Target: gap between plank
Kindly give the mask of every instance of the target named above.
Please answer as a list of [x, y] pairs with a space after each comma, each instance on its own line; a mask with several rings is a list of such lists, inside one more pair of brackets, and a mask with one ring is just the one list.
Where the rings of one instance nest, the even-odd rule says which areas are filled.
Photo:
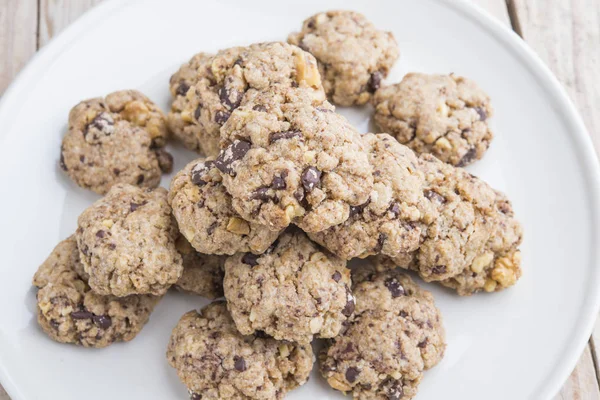
[[521, 37], [523, 37], [522, 31], [520, 23], [518, 16], [517, 8], [515, 2], [518, 0], [506, 0], [506, 4], [511, 24], [513, 31], [514, 31]]
[[593, 335], [592, 334], [589, 341], [589, 345], [591, 352], [592, 359], [597, 382], [600, 388], [600, 372], [598, 368], [598, 355], [596, 351], [595, 342]]
[[37, 0], [37, 16], [36, 37], [36, 50], [40, 50], [40, 43], [41, 23], [41, 0]]

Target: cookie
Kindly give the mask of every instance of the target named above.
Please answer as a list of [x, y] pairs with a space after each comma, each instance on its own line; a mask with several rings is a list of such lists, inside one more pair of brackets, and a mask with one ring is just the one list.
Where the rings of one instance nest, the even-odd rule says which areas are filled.
[[343, 333], [331, 340], [319, 355], [321, 372], [329, 384], [335, 389], [345, 392], [350, 392], [355, 399], [410, 399], [415, 396], [424, 371], [436, 365], [442, 359], [445, 348], [445, 336], [440, 314], [434, 303], [432, 295], [419, 287], [406, 275], [396, 270], [379, 273], [371, 271], [360, 271], [353, 287], [357, 302], [355, 315]]
[[493, 112], [488, 95], [471, 80], [453, 74], [447, 75], [431, 75], [419, 73], [411, 73], [406, 75], [400, 83], [380, 88], [375, 94], [373, 101], [375, 109], [374, 120], [381, 130], [395, 136], [399, 142], [406, 145], [418, 153], [432, 154], [442, 161], [460, 167], [465, 166], [483, 157], [493, 137], [487, 121]]
[[162, 173], [171, 172], [173, 161], [172, 156], [163, 149], [168, 137], [168, 131], [165, 117], [160, 109], [144, 95], [134, 90], [124, 90], [109, 94], [105, 99], [97, 98], [84, 101], [75, 106], [69, 113], [68, 131], [62, 140], [60, 166], [77, 185], [103, 195], [116, 183], [126, 183], [143, 187], [153, 188], [159, 185]]
[[190, 66], [184, 66], [172, 80], [176, 82], [188, 75], [187, 68], [196, 68], [195, 85], [185, 93], [185, 98], [176, 99], [169, 116], [170, 126], [174, 129], [176, 137], [184, 137], [183, 141], [188, 147], [194, 148], [197, 143], [197, 150], [207, 156], [216, 156], [219, 151], [219, 130], [229, 117], [234, 109], [245, 103], [245, 98], [248, 93], [269, 90], [274, 85], [303, 88], [317, 98], [324, 99], [325, 95], [321, 83], [316, 61], [313, 56], [297, 47], [286, 43], [273, 42], [255, 44], [245, 47], [235, 47], [219, 51], [214, 57], [198, 56], [190, 62]]
[[97, 201], [79, 216], [76, 236], [85, 272], [90, 275], [89, 284], [96, 293], [104, 295], [126, 296], [133, 294], [145, 294], [162, 295], [178, 280], [182, 272], [182, 260], [174, 245], [178, 232], [167, 201], [167, 192], [164, 188], [150, 189], [143, 189], [124, 184], [119, 184], [112, 187], [105, 197]]
[[272, 229], [283, 229], [292, 222], [308, 233], [320, 231], [343, 222], [348, 218], [351, 206], [359, 206], [367, 200], [373, 184], [372, 170], [358, 132], [344, 117], [334, 112], [334, 108], [329, 103], [317, 101], [306, 90], [273, 87], [270, 92], [255, 93], [245, 104], [236, 109], [221, 130], [223, 149], [214, 164], [223, 174], [223, 183], [233, 198], [232, 205], [244, 219], [268, 226]]
[[373, 190], [364, 205], [350, 207], [350, 217], [342, 224], [334, 226], [324, 231], [309, 234], [310, 238], [340, 257], [347, 260], [357, 257], [363, 258], [369, 255], [382, 254], [394, 257], [414, 251], [418, 248], [428, 225], [434, 221], [437, 215], [434, 205], [424, 196], [424, 175], [419, 166], [419, 160], [412, 150], [400, 144], [392, 137], [386, 134], [364, 134], [362, 138], [373, 172], [374, 181]]
[[380, 31], [360, 13], [349, 11], [330, 11], [317, 14], [305, 20], [301, 32], [291, 34], [288, 38], [288, 42], [298, 46], [314, 55], [317, 60], [326, 93], [333, 103], [344, 106], [359, 105], [367, 103], [378, 88], [399, 56], [398, 46], [392, 33]]
[[227, 259], [225, 263], [224, 288], [229, 310], [238, 330], [243, 334], [252, 334], [258, 331], [262, 331], [278, 340], [286, 340], [306, 344], [310, 343], [314, 336], [324, 338], [334, 337], [338, 334], [344, 322], [351, 316], [355, 306], [350, 287], [350, 271], [346, 267], [346, 262], [321, 249], [298, 230], [283, 234], [269, 251], [262, 255], [255, 255], [250, 253], [238, 254]]
[[224, 268], [225, 256], [220, 256], [203, 254], [196, 251], [182, 235], [176, 241], [177, 249], [182, 256], [183, 264], [183, 273], [175, 285], [175, 288], [181, 291], [202, 296], [211, 299], [219, 298], [223, 296], [223, 288]]
[[232, 205], [232, 200], [222, 183], [221, 175], [212, 158], [196, 160], [190, 163], [172, 179], [169, 195], [169, 201], [181, 232], [196, 250], [201, 253], [208, 254], [232, 255], [238, 252], [251, 252], [259, 254], [265, 251], [279, 236], [279, 231], [274, 231], [265, 226], [244, 220], [234, 209]]
[[428, 226], [426, 234], [418, 250], [409, 256], [403, 255], [393, 258], [392, 266], [399, 266], [416, 270], [425, 281], [437, 281], [446, 286], [456, 289], [460, 295], [468, 295], [483, 290], [490, 292], [497, 291], [514, 285], [521, 275], [519, 246], [522, 240], [522, 227], [516, 219], [511, 204], [503, 194], [493, 189], [486, 183], [461, 168], [457, 168], [438, 160], [431, 155], [421, 155], [420, 160], [420, 168], [424, 172], [426, 184], [424, 194], [437, 208], [438, 216], [433, 223]]
[[175, 138], [181, 141], [185, 147], [193, 151], [200, 152], [205, 152], [209, 154], [218, 152], [218, 137], [213, 141], [200, 140], [204, 138], [204, 132], [201, 125], [197, 123], [191, 110], [191, 103], [196, 95], [194, 87], [201, 77], [205, 75], [210, 68], [211, 62], [214, 55], [206, 53], [198, 53], [191, 58], [188, 62], [184, 63], [176, 73], [171, 76], [169, 84], [171, 94], [173, 98], [171, 109], [167, 116], [168, 125]]
[[313, 364], [313, 355], [311, 347], [280, 341], [261, 335], [244, 336], [237, 331], [224, 302], [214, 302], [200, 311], [190, 311], [182, 317], [172, 332], [167, 352], [167, 359], [171, 366], [176, 369], [180, 379], [188, 388], [192, 400], [240, 399], [282, 399], [288, 391], [306, 383]]
[[39, 289], [37, 293], [37, 319], [40, 326], [52, 340], [63, 343], [71, 343], [88, 347], [105, 347], [115, 342], [132, 340], [141, 330], [148, 320], [151, 312], [161, 297], [146, 295], [133, 295], [125, 297], [104, 296], [94, 293], [88, 284], [88, 278], [81, 263], [75, 237], [71, 236], [57, 245], [48, 258], [39, 268], [33, 279], [33, 285]]

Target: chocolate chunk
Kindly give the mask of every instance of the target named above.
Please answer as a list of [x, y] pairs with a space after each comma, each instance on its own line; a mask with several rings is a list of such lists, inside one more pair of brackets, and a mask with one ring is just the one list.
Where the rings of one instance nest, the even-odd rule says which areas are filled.
[[53, 319], [50, 320], [50, 325], [56, 330], [58, 330], [59, 329], [60, 323], [57, 321]]
[[271, 144], [276, 141], [278, 140], [285, 139], [291, 139], [295, 137], [302, 137], [302, 135], [301, 131], [297, 130], [289, 130], [291, 131], [277, 132], [271, 133], [269, 139], [269, 143]]
[[368, 91], [373, 94], [381, 85], [381, 83], [383, 79], [383, 74], [379, 71], [375, 71], [377, 72], [372, 73], [367, 84]]
[[417, 347], [421, 348], [425, 348], [427, 346], [428, 342], [428, 338], [425, 338], [424, 340], [418, 343]]
[[173, 167], [173, 156], [163, 148], [162, 148], [155, 150], [155, 155], [156, 153], [158, 163], [160, 168], [163, 173], [169, 173], [172, 171]]
[[347, 317], [351, 316], [354, 312], [355, 308], [355, 303], [354, 299], [351, 294], [350, 290], [346, 285], [346, 290], [347, 302], [343, 310], [342, 309], [342, 314]]
[[390, 211], [396, 218], [400, 213], [400, 207], [398, 203], [393, 201], [388, 209], [389, 213]]
[[191, 392], [190, 393], [190, 400], [200, 400], [202, 399], [202, 395], [197, 393]]
[[404, 394], [401, 381], [394, 381], [392, 385], [390, 387], [387, 396], [388, 400], [401, 400], [404, 396], [403, 397]]
[[285, 189], [287, 185], [286, 184], [285, 177], [287, 177], [287, 171], [285, 171], [280, 175], [282, 176], [275, 176], [272, 181], [271, 186], [272, 189], [277, 190]]
[[308, 29], [314, 29], [315, 27], [315, 22], [314, 18], [312, 18], [308, 20], [306, 25]]
[[240, 372], [244, 372], [247, 369], [245, 359], [242, 357], [238, 356], [234, 356], [234, 366], [236, 370]]
[[273, 200], [273, 197], [268, 194], [269, 188], [267, 187], [260, 187], [253, 192], [250, 197], [251, 200], [259, 200], [264, 202], [268, 201]]
[[71, 313], [71, 317], [76, 320], [87, 319], [93, 318], [94, 315], [91, 312], [83, 310], [84, 311], [75, 311]]
[[113, 171], [114, 175], [118, 177], [119, 176], [121, 171], [117, 168], [114, 168]]
[[201, 109], [202, 109], [201, 105], [198, 105], [194, 112], [194, 116], [197, 121], [199, 121], [201, 116]]
[[358, 214], [361, 214], [364, 210], [370, 203], [371, 199], [369, 197], [366, 202], [360, 205], [356, 206], [350, 206], [349, 215], [351, 217]]
[[148, 203], [146, 202], [148, 201], [143, 201], [140, 203], [130, 203], [130, 212], [134, 212], [135, 211], [140, 207]]
[[212, 235], [216, 229], [219, 224], [218, 220], [211, 223], [211, 224], [207, 229], [207, 233], [210, 235]]
[[387, 239], [387, 235], [383, 233], [380, 233], [378, 237], [376, 247], [375, 245], [374, 251], [377, 253], [381, 251], [382, 249], [386, 239]]
[[487, 114], [486, 112], [483, 108], [479, 107], [474, 107], [475, 110], [479, 115], [481, 121], [485, 121], [487, 118]]
[[102, 329], [107, 329], [112, 325], [112, 321], [110, 317], [107, 315], [93, 315], [93, 320], [96, 325]]
[[144, 175], [140, 174], [137, 178], [136, 183], [137, 185], [141, 185], [143, 183], [145, 178]]
[[251, 145], [249, 142], [241, 140], [236, 140], [227, 148], [222, 151], [214, 162], [215, 167], [219, 169], [222, 172], [234, 176], [234, 170], [232, 166], [233, 163], [243, 158], [250, 149]]
[[446, 203], [446, 200], [443, 196], [432, 190], [424, 190], [423, 195], [428, 199], [433, 202], [438, 204], [442, 204]]
[[338, 271], [334, 271], [336, 272], [332, 275], [332, 279], [336, 282], [339, 282], [341, 280], [342, 276], [340, 272]]
[[358, 368], [354, 367], [349, 367], [346, 371], [345, 375], [346, 379], [349, 383], [352, 383], [356, 381], [356, 379], [360, 373], [361, 372]]
[[248, 252], [249, 253], [245, 253], [241, 260], [242, 262], [243, 263], [251, 266], [255, 266], [259, 264], [258, 261], [260, 257], [260, 255], [256, 255]]
[[176, 95], [185, 96], [190, 87], [186, 82], [180, 82], [180, 83], [176, 90]]
[[348, 343], [348, 344], [345, 349], [341, 351], [343, 355], [344, 354], [350, 353], [354, 351], [354, 347], [352, 343]]
[[102, 112], [92, 119], [92, 120], [85, 128], [83, 133], [85, 138], [90, 128], [95, 128], [103, 133], [108, 136], [114, 132], [114, 121], [112, 117], [108, 113]]
[[116, 244], [112, 243], [111, 242], [108, 246], [110, 250], [115, 250], [116, 248]]
[[266, 107], [263, 105], [258, 104], [258, 105], [253, 106], [253, 110], [262, 112], [266, 112], [268, 111]]
[[233, 88], [226, 88], [224, 87], [219, 90], [219, 97], [222, 104], [230, 110], [234, 110], [240, 105], [243, 95], [242, 93]]
[[405, 295], [405, 291], [403, 287], [400, 283], [396, 278], [388, 278], [383, 284], [387, 287], [391, 294], [393, 298], [399, 297]]
[[301, 180], [304, 188], [306, 192], [310, 193], [315, 187], [320, 187], [320, 181], [322, 173], [316, 168], [311, 166], [304, 169], [301, 176]]
[[223, 111], [217, 111], [215, 114], [215, 122], [220, 125], [222, 125], [228, 120], [231, 115], [229, 112]]
[[201, 162], [197, 164], [192, 168], [191, 173], [191, 180], [195, 185], [202, 186], [208, 183], [201, 178], [208, 173], [209, 169], [208, 163], [212, 166], [212, 162]]
[[65, 171], [69, 170], [68, 169], [65, 163], [65, 159], [64, 157], [63, 150], [61, 147], [60, 160], [60, 167]]
[[106, 234], [107, 233], [103, 230], [100, 230], [96, 232], [96, 237], [100, 238], [104, 238]]
[[457, 164], [457, 167], [463, 167], [469, 164], [475, 159], [476, 155], [476, 148], [472, 146], [467, 152], [461, 159]]
[[444, 265], [438, 265], [440, 266], [435, 266], [432, 268], [432, 272], [435, 274], [442, 274], [447, 272], [447, 267]]
[[298, 188], [294, 193], [293, 195], [294, 197], [298, 202], [302, 202], [302, 201], [304, 198], [304, 192], [302, 188]]

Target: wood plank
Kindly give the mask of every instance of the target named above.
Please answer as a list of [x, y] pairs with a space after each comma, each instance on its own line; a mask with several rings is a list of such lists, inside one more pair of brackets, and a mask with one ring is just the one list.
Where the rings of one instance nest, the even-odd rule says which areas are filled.
[[8, 85], [36, 51], [37, 23], [37, 0], [2, 0], [0, 3], [0, 96]]
[[504, 24], [510, 27], [511, 25], [507, 7], [505, 0], [468, 0], [470, 1], [498, 19]]
[[82, 14], [103, 0], [40, 0], [40, 21], [39, 48], [45, 45], [53, 37], [78, 18]]
[[596, 375], [592, 355], [591, 348], [588, 344], [585, 349], [583, 354], [577, 366], [559, 393], [555, 396], [553, 400], [600, 400], [600, 390]]

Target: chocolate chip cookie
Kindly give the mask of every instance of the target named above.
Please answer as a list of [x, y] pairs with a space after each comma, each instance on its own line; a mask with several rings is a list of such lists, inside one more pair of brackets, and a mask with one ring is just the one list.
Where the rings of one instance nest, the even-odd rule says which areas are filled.
[[186, 91], [185, 98], [177, 98], [169, 115], [170, 124], [178, 137], [182, 137], [188, 147], [193, 148], [197, 145], [199, 151], [208, 156], [218, 155], [219, 149], [219, 130], [236, 108], [245, 103], [247, 93], [269, 90], [274, 85], [303, 88], [313, 96], [320, 99], [325, 98], [316, 61], [313, 56], [297, 47], [286, 43], [272, 42], [255, 44], [245, 47], [235, 47], [219, 51], [214, 57], [202, 55], [196, 57], [172, 78], [172, 91], [176, 84], [175, 93], [181, 87], [174, 82], [194, 80], [187, 78], [189, 69], [196, 69], [195, 85]]
[[240, 399], [282, 399], [288, 391], [306, 383], [313, 364], [313, 355], [311, 347], [280, 341], [261, 335], [243, 335], [238, 332], [224, 302], [214, 302], [200, 311], [190, 311], [180, 319], [171, 336], [167, 352], [167, 359], [171, 366], [176, 369], [179, 377], [189, 390], [191, 399], [197, 400]]
[[418, 248], [426, 231], [427, 226], [433, 222], [437, 216], [436, 208], [424, 194], [424, 175], [419, 166], [419, 160], [413, 151], [397, 142], [394, 138], [386, 134], [367, 134], [362, 136], [363, 142], [373, 169], [374, 184], [372, 192], [365, 203], [350, 208], [350, 217], [342, 224], [334, 226], [324, 231], [309, 234], [310, 238], [328, 249], [343, 259], [360, 258], [375, 254], [384, 254], [390, 256], [396, 256], [414, 251]]
[[72, 343], [88, 347], [105, 347], [115, 342], [132, 340], [141, 330], [148, 320], [149, 316], [161, 297], [148, 295], [133, 295], [125, 297], [104, 296], [94, 293], [88, 284], [88, 278], [81, 263], [75, 237], [71, 236], [57, 245], [48, 258], [39, 268], [33, 279], [33, 285], [40, 289], [37, 294], [37, 317], [39, 325], [53, 340], [63, 343]]
[[399, 142], [406, 145], [418, 153], [430, 153], [443, 161], [459, 167], [465, 166], [483, 157], [493, 137], [487, 121], [493, 112], [488, 95], [471, 80], [453, 74], [447, 75], [433, 75], [418, 73], [411, 73], [406, 75], [400, 83], [380, 88], [376, 93], [373, 100], [375, 109], [374, 120], [382, 130], [395, 136]]
[[84, 101], [75, 106], [69, 113], [68, 131], [64, 137], [61, 148], [60, 166], [75, 183], [84, 188], [90, 189], [100, 194], [105, 194], [114, 184], [123, 183], [152, 188], [159, 186], [162, 172], [171, 172], [173, 161], [172, 156], [163, 149], [168, 136], [168, 131], [165, 117], [161, 110], [143, 94], [134, 90], [124, 90], [109, 94], [105, 99], [97, 98]]
[[243, 334], [252, 334], [259, 330], [277, 339], [309, 344], [314, 336], [324, 338], [334, 337], [338, 334], [344, 322], [352, 315], [355, 305], [350, 289], [350, 272], [346, 267], [346, 262], [321, 249], [298, 230], [283, 234], [272, 248], [262, 255], [255, 255], [251, 253], [238, 254], [227, 259], [225, 263], [224, 289], [229, 309], [238, 330]]
[[326, 93], [333, 103], [345, 106], [360, 105], [367, 103], [378, 88], [399, 56], [398, 46], [392, 33], [380, 31], [360, 13], [349, 11], [331, 11], [317, 14], [304, 21], [301, 32], [291, 34], [288, 38], [288, 42], [298, 46], [312, 54], [316, 57]]
[[223, 286], [224, 268], [225, 256], [220, 256], [203, 254], [196, 251], [182, 235], [176, 241], [177, 249], [182, 256], [183, 262], [183, 273], [175, 285], [178, 290], [185, 292], [199, 295], [211, 299], [219, 298], [223, 296]]
[[445, 350], [444, 333], [440, 314], [434, 303], [432, 295], [419, 287], [406, 275], [397, 271], [388, 271], [384, 273], [375, 273], [371, 271], [358, 271], [353, 288], [357, 301], [355, 316], [342, 334], [331, 340], [319, 355], [321, 371], [328, 383], [335, 389], [345, 392], [351, 392], [353, 397], [359, 399], [410, 399], [415, 396], [424, 371], [436, 365], [441, 359]]
[[169, 195], [169, 202], [173, 209], [173, 213], [178, 223], [180, 231], [198, 252], [208, 254], [223, 254], [232, 255], [238, 252], [251, 252], [259, 254], [265, 251], [279, 236], [279, 231], [273, 231], [262, 225], [246, 221], [233, 209], [231, 197], [223, 185], [221, 176], [212, 158], [196, 160], [190, 163], [172, 179]]
[[182, 259], [175, 246], [175, 240], [179, 234], [167, 200], [167, 192], [164, 188], [144, 189], [125, 184], [119, 184], [112, 187], [105, 197], [97, 201], [79, 216], [76, 236], [85, 272], [90, 275], [89, 284], [96, 293], [104, 295], [126, 296], [133, 294], [147, 294], [162, 295], [178, 280], [182, 272]]
[[254, 93], [253, 97], [247, 96], [247, 103], [236, 109], [221, 130], [222, 150], [214, 165], [223, 173], [223, 183], [233, 198], [232, 205], [244, 219], [268, 226], [272, 229], [281, 229], [293, 223], [308, 232], [321, 231], [343, 222], [348, 218], [351, 206], [358, 206], [366, 202], [373, 185], [372, 170], [358, 132], [344, 117], [334, 112], [334, 108], [329, 103], [316, 101], [306, 90], [280, 87], [272, 87], [270, 92]]

